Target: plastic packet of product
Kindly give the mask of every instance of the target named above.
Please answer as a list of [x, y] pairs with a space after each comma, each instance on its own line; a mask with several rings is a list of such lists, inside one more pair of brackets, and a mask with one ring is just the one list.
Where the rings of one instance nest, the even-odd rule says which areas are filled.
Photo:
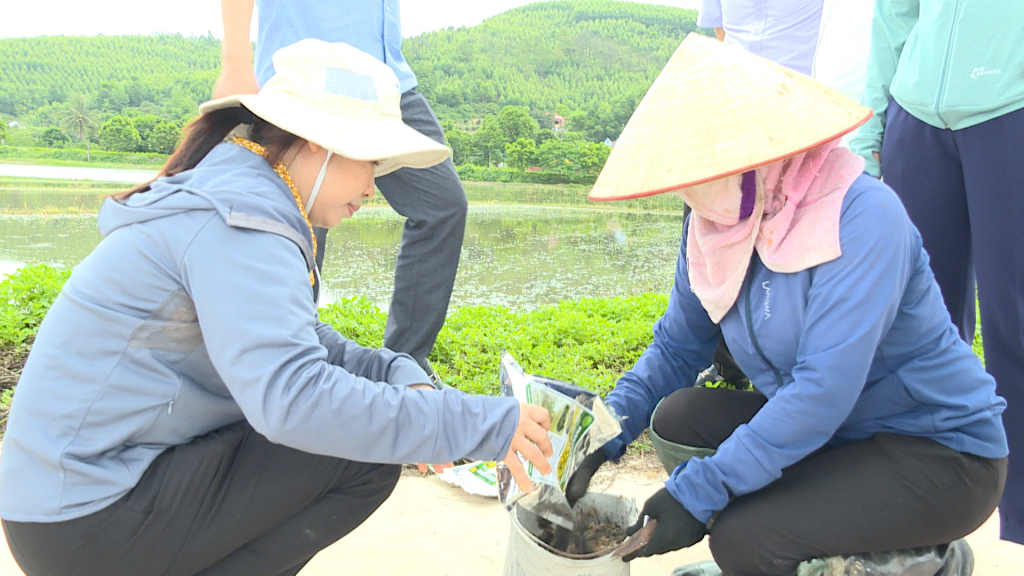
[[548, 461], [552, 469], [551, 474], [543, 474], [527, 461], [523, 462], [527, 473], [534, 485], [535, 490], [528, 494], [520, 489], [505, 466], [498, 464], [498, 491], [500, 500], [510, 509], [515, 503], [549, 521], [571, 530], [573, 526], [574, 513], [564, 494], [565, 486], [584, 458], [621, 433], [619, 420], [597, 394], [567, 382], [526, 374], [510, 354], [503, 352], [500, 365], [500, 382], [502, 395], [515, 397], [519, 401], [544, 407], [548, 410], [551, 424], [549, 435], [554, 454]]
[[494, 498], [498, 497], [498, 482], [495, 462], [477, 461], [445, 469], [437, 475], [443, 480], [449, 483], [460, 487], [465, 491], [470, 494]]

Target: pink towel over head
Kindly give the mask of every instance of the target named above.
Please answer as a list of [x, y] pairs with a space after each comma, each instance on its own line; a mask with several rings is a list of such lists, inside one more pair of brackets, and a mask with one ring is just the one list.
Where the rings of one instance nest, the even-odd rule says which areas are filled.
[[838, 144], [838, 139], [803, 153], [756, 169], [756, 191], [750, 216], [744, 217], [750, 206], [744, 206], [743, 175], [738, 174], [679, 190], [679, 194], [694, 211], [688, 233], [687, 259], [691, 289], [697, 295], [712, 321], [718, 323], [737, 301], [755, 249], [767, 268], [779, 273], [795, 273], [838, 258], [841, 254], [839, 226], [842, 203], [849, 186], [863, 172], [864, 160]]

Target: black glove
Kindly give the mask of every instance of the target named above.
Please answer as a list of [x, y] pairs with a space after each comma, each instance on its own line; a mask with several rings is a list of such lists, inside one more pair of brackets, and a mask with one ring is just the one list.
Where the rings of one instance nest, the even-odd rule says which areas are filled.
[[707, 526], [695, 518], [663, 487], [646, 502], [636, 524], [627, 529], [627, 534], [631, 536], [643, 526], [645, 516], [658, 520], [648, 545], [622, 558], [626, 563], [637, 557], [645, 557], [668, 552], [691, 546], [701, 541], [707, 533]]
[[585, 495], [587, 491], [592, 478], [600, 466], [608, 460], [603, 449], [598, 450], [585, 457], [566, 485], [565, 494], [570, 506], [575, 506], [576, 502]]

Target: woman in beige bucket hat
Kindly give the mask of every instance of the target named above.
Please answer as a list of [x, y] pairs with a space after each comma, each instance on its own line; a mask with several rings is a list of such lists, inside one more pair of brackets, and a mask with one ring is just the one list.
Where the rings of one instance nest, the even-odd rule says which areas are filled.
[[[729, 46], [693, 34], [683, 42], [627, 124], [589, 198], [615, 200], [676, 191], [694, 211], [686, 221], [676, 277], [666, 314], [654, 325], [654, 342], [608, 396], [608, 404], [625, 417], [623, 434], [586, 459], [566, 490], [571, 502], [581, 496], [601, 463], [618, 457], [646, 427], [671, 478], [647, 503], [631, 534], [647, 523], [648, 542], [624, 559], [660, 554], [693, 545], [708, 535], [715, 561], [677, 569], [678, 576], [754, 576], [874, 574], [968, 575], [974, 562], [963, 538], [992, 514], [1005, 482], [1007, 445], [1000, 416], [1006, 402], [995, 393], [995, 383], [949, 321], [919, 236], [892, 190], [863, 172], [863, 161], [837, 144], [839, 138], [867, 120], [870, 111], [806, 77]], [[753, 391], [692, 387], [697, 371], [706, 366], [722, 337], [755, 387]]]
[[337, 225], [373, 193], [373, 177], [405, 166], [426, 167], [445, 159], [449, 150], [402, 123], [396, 76], [385, 64], [347, 45], [308, 40], [280, 50], [275, 57], [276, 75], [259, 93], [209, 102], [157, 179], [105, 202], [98, 219], [105, 239], [73, 272], [42, 325], [18, 387], [0, 462], [0, 514], [12, 553], [27, 575], [294, 575], [317, 552], [357, 527], [391, 494], [403, 462], [447, 462], [459, 457], [505, 461], [527, 486], [518, 453], [546, 471], [548, 411], [507, 398], [472, 396], [452, 389], [434, 390], [422, 368], [408, 355], [358, 346], [318, 319], [313, 285], [316, 246], [311, 227]]

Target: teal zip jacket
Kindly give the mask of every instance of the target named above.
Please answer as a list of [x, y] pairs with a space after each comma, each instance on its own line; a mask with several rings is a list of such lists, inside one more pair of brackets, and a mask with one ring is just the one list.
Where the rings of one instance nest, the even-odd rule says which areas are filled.
[[851, 149], [866, 159], [866, 171], [877, 177], [882, 175], [880, 166], [871, 153], [880, 151], [886, 123], [886, 111], [891, 99], [919, 120], [936, 127], [957, 130], [972, 126], [1024, 108], [1024, 0], [876, 0], [868, 72], [862, 103], [873, 109], [874, 115], [851, 142]]

